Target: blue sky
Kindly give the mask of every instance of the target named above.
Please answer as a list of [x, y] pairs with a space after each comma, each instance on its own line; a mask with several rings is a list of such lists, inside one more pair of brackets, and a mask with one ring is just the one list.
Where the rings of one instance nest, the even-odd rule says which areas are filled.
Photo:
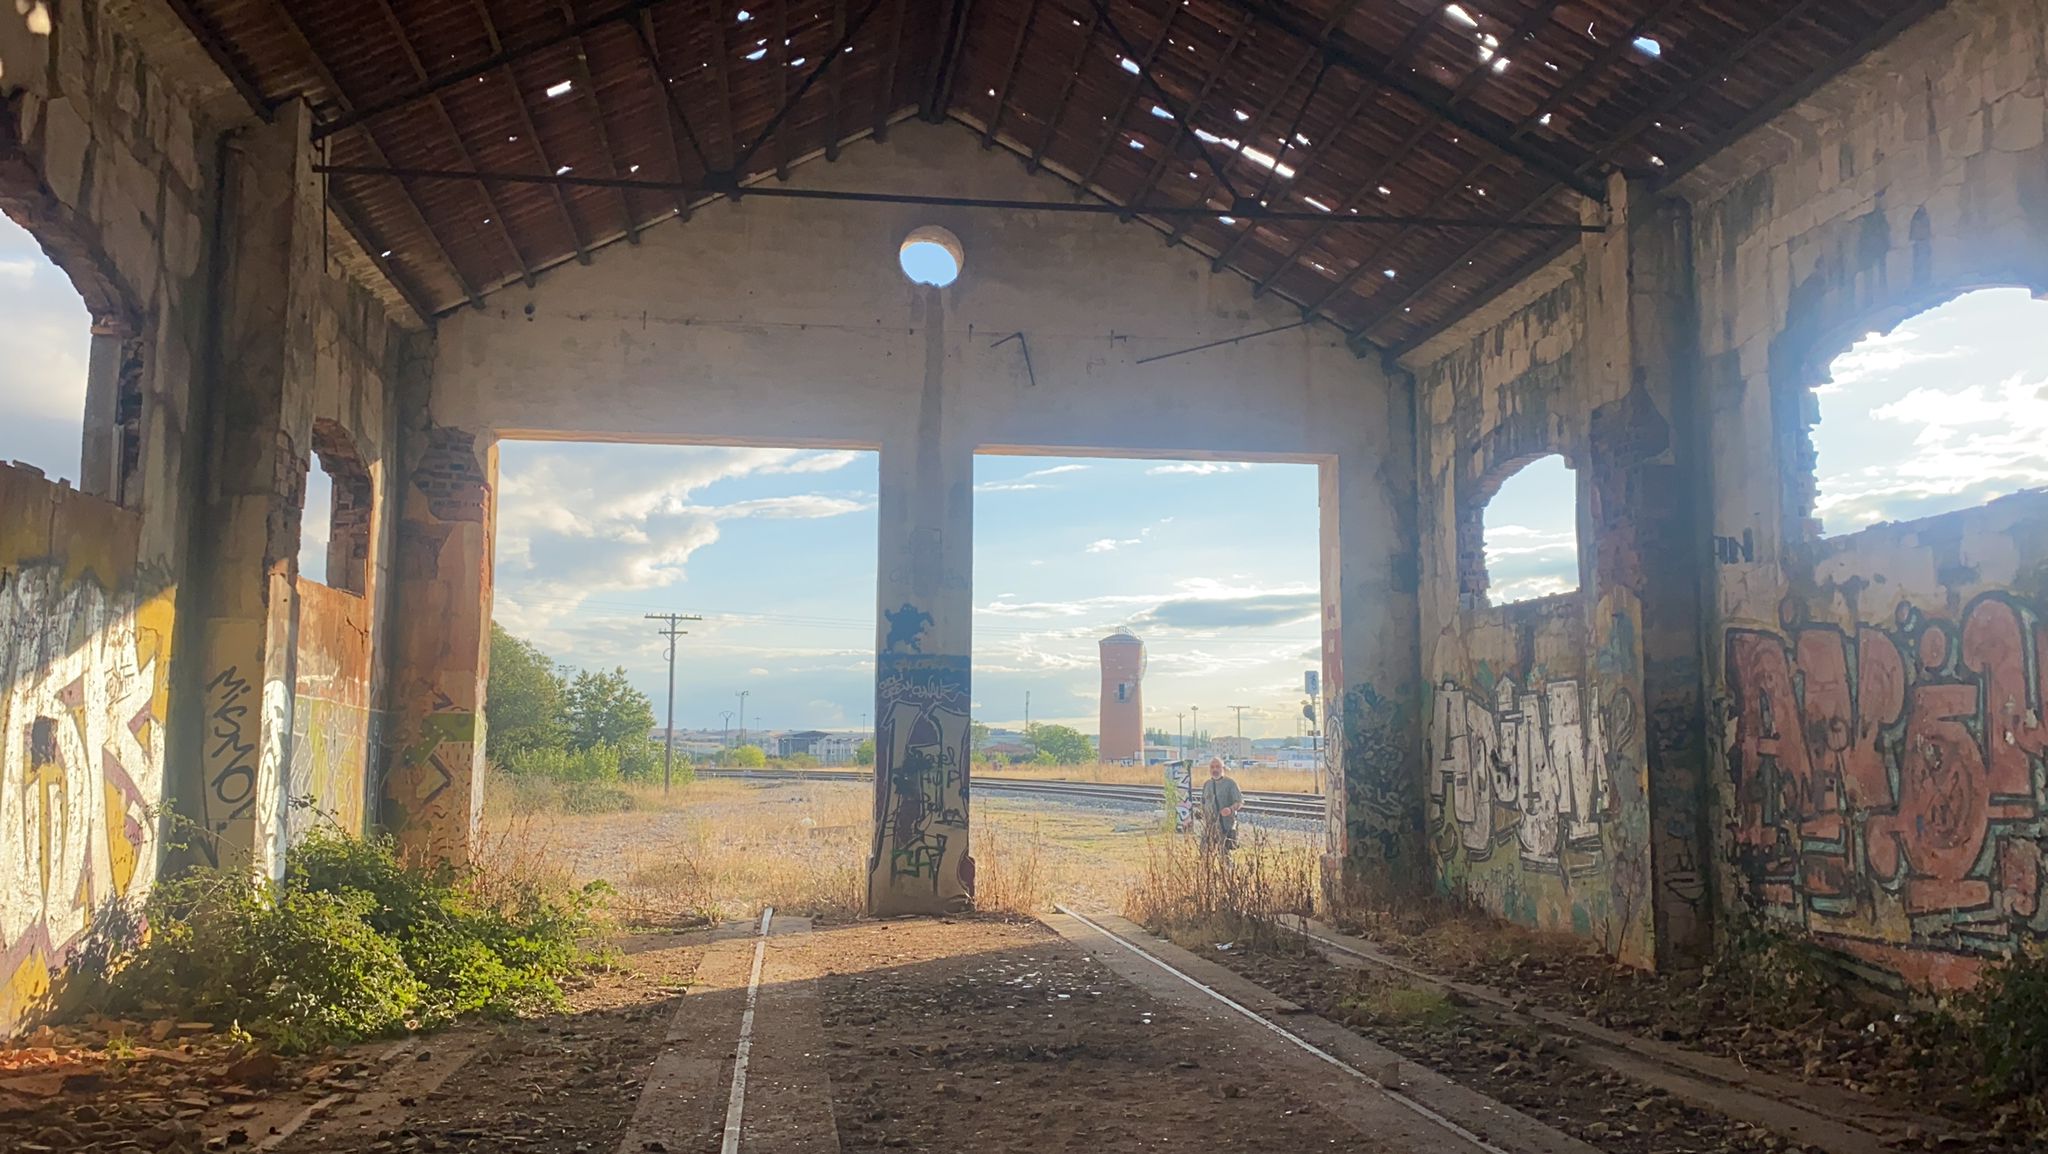
[[[877, 474], [872, 453], [510, 442], [502, 447], [497, 616], [563, 660], [586, 666], [623, 665], [659, 705], [665, 675], [647, 611], [700, 612], [707, 617], [684, 642], [677, 697], [679, 723], [715, 726], [746, 689], [749, 725], [858, 727], [871, 707]], [[1095, 729], [1095, 640], [1122, 624], [1148, 640], [1147, 721], [1171, 730], [1175, 711], [1199, 704], [1212, 732], [1227, 732], [1228, 705], [1247, 704], [1246, 733], [1292, 734], [1302, 671], [1316, 665], [1318, 556], [1315, 470], [1308, 465], [979, 457], [975, 562], [976, 714], [995, 725], [1021, 721], [1028, 689], [1034, 718]], [[2011, 289], [1975, 292], [1855, 344], [1818, 388], [1819, 511], [1830, 534], [1976, 504], [1992, 495], [2048, 483], [2048, 304]], [[55, 476], [75, 478], [90, 324], [79, 298], [26, 234], [0, 216], [0, 460], [22, 459]], [[1576, 582], [1572, 479], [1559, 458], [1545, 458], [1511, 478], [1487, 513], [1495, 601], [1564, 590]], [[319, 573], [325, 518], [312, 516], [301, 563]], [[312, 471], [308, 507], [325, 508], [325, 476]]]

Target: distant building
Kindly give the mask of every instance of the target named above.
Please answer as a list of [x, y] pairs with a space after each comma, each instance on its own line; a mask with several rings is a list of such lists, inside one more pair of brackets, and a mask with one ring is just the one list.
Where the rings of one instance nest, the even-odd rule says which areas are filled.
[[776, 756], [787, 757], [802, 755], [817, 756], [815, 745], [833, 735], [824, 731], [808, 730], [780, 735], [775, 741]]
[[1144, 731], [1141, 686], [1146, 667], [1146, 652], [1143, 642], [1128, 630], [1121, 629], [1099, 641], [1101, 680], [1098, 756], [1105, 761], [1136, 762], [1142, 755]]
[[1253, 746], [1252, 739], [1235, 736], [1222, 736], [1211, 739], [1209, 753], [1227, 760], [1240, 761], [1248, 759], [1252, 756]]
[[861, 743], [870, 739], [868, 734], [857, 732], [830, 733], [814, 743], [811, 753], [823, 765], [847, 765], [856, 763], [858, 759], [858, 749]]

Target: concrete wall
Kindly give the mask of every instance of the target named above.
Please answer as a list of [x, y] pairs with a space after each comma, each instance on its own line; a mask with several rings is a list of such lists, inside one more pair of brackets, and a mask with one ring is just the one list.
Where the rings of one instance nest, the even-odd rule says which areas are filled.
[[1816, 936], [1882, 979], [1945, 987], [1969, 981], [1983, 960], [2048, 932], [2042, 885], [2048, 690], [2048, 494], [2033, 492], [1957, 513], [1822, 540], [1812, 519], [1812, 388], [1853, 341], [1971, 288], [2015, 284], [2048, 293], [2048, 97], [2043, 94], [2048, 11], [2031, 0], [1960, 0], [1689, 178], [1679, 190], [1695, 204], [1703, 389], [1709, 404], [1716, 565], [1707, 646], [1716, 724], [1713, 775], [1721, 826], [1715, 856], [1727, 904]]
[[143, 521], [136, 513], [43, 479], [30, 470], [0, 465], [0, 734], [0, 912], [0, 1030], [45, 994], [52, 966], [87, 927], [100, 903], [143, 895], [156, 875], [159, 842], [155, 811], [163, 799], [174, 596], [138, 557]]
[[[18, 1024], [100, 903], [143, 895], [175, 833], [208, 860], [273, 865], [285, 838], [287, 773], [303, 747], [309, 789], [361, 827], [368, 790], [369, 706], [379, 690], [373, 646], [385, 612], [374, 596], [357, 604], [292, 593], [302, 487], [316, 420], [345, 430], [375, 469], [394, 439], [390, 380], [406, 338], [345, 271], [346, 237], [328, 237], [315, 181], [310, 199], [265, 196], [305, 170], [304, 110], [286, 107], [272, 124], [259, 123], [165, 6], [124, 0], [81, 0], [55, 7], [51, 35], [33, 35], [15, 14], [0, 14], [0, 209], [26, 227], [73, 280], [122, 371], [103, 379], [98, 341], [83, 438], [89, 496], [43, 480], [31, 469], [0, 468], [0, 1032]], [[267, 681], [243, 680], [214, 661], [228, 620], [249, 620], [280, 661]], [[293, 657], [307, 653], [309, 698], [360, 712], [341, 725], [308, 716], [295, 743]], [[224, 779], [219, 766], [247, 751], [264, 751]], [[376, 518], [373, 539], [391, 536]]]
[[[1592, 936], [1626, 959], [1657, 963], [1697, 957], [1705, 926], [1755, 916], [1816, 937], [1879, 980], [1943, 987], [1969, 982], [1983, 960], [2048, 932], [2042, 889], [2048, 573], [2048, 493], [2020, 494], [1978, 509], [1823, 540], [1813, 519], [1813, 388], [1852, 341], [1974, 287], [2017, 284], [2048, 291], [2048, 106], [2041, 67], [2048, 15], [2029, 0], [1960, 0], [1661, 193], [1618, 182], [1601, 213], [1610, 228], [1406, 359], [1417, 380], [1421, 507], [1423, 670], [1433, 689], [1428, 737], [1433, 848], [1441, 888], [1520, 922]], [[1525, 459], [1555, 450], [1578, 468], [1581, 590], [1503, 609], [1485, 603], [1477, 518], [1499, 477]]]
[[[1345, 810], [1360, 836], [1336, 847], [1394, 857], [1420, 848], [1414, 612], [1408, 392], [1344, 349], [1340, 334], [1316, 326], [1144, 365], [1139, 360], [1299, 319], [1283, 301], [1253, 299], [1245, 282], [1114, 218], [755, 199], [703, 207], [690, 221], [651, 228], [636, 247], [612, 247], [587, 267], [567, 265], [441, 322], [427, 427], [502, 436], [863, 447], [882, 451], [882, 525], [878, 652], [883, 665], [917, 656], [915, 677], [882, 681], [931, 702], [963, 696], [969, 642], [972, 454], [982, 450], [1311, 460], [1325, 467], [1327, 690], [1339, 718], [1355, 703], [1352, 777], [1377, 782]], [[902, 125], [885, 145], [865, 145], [795, 173], [796, 185], [1067, 201], [1070, 188], [1050, 176], [1024, 177], [1013, 157], [983, 151], [957, 126]], [[947, 227], [965, 244], [965, 273], [942, 291], [908, 283], [897, 265], [898, 244], [914, 226]], [[942, 767], [964, 750], [965, 714], [925, 706], [914, 712], [941, 735], [903, 753]], [[961, 771], [937, 769], [949, 797], [901, 809], [905, 824], [956, 812]], [[947, 876], [956, 878], [965, 825], [948, 829]], [[883, 699], [876, 716], [892, 717], [903, 702]]]

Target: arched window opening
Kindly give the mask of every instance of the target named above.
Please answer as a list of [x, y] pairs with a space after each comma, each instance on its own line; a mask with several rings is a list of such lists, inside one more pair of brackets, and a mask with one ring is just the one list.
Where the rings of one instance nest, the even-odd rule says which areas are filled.
[[102, 463], [84, 447], [89, 375], [103, 375], [110, 420], [119, 376], [120, 341], [113, 337], [112, 358], [99, 356], [92, 317], [69, 277], [49, 259], [33, 235], [0, 213], [0, 462], [17, 462], [37, 468], [50, 478], [66, 480], [89, 492], [116, 498], [103, 476], [88, 479], [81, 465]]
[[2037, 300], [2024, 288], [1972, 291], [1858, 341], [1829, 365], [1827, 379], [1815, 388], [1819, 419], [1810, 432], [1815, 456], [1815, 514], [1826, 536], [1851, 533], [1885, 522], [1909, 520], [1967, 509], [2021, 490], [2048, 486], [2048, 363], [2039, 355], [2048, 325], [2048, 301]]
[[348, 434], [334, 421], [323, 419], [315, 421], [313, 432], [314, 468], [309, 469], [302, 508], [299, 564], [300, 576], [358, 596], [365, 593], [374, 498], [373, 481]]
[[1479, 518], [1481, 567], [1476, 583], [1468, 580], [1468, 590], [1493, 605], [1505, 605], [1568, 593], [1578, 589], [1577, 490], [1575, 473], [1562, 456], [1554, 454], [1530, 460], [1500, 482]]

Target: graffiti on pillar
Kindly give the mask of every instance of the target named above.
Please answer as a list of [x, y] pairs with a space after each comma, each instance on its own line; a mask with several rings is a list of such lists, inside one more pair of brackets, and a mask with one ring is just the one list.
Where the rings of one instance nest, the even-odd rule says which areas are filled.
[[1578, 680], [1530, 680], [1525, 688], [1512, 677], [1500, 677], [1490, 693], [1469, 691], [1448, 680], [1436, 693], [1427, 746], [1435, 787], [1436, 824], [1469, 861], [1487, 861], [1502, 852], [1514, 852], [1524, 868], [1583, 877], [1603, 867], [1603, 826], [1611, 807], [1607, 751], [1598, 714], [1587, 709], [1587, 696]]
[[387, 786], [388, 799], [398, 810], [391, 823], [404, 828], [423, 822], [436, 826], [431, 816], [450, 803], [450, 791], [459, 790], [467, 808], [468, 788], [473, 769], [477, 717], [474, 711], [460, 708], [447, 694], [434, 690], [430, 712], [420, 719], [416, 736], [402, 747], [394, 774]]
[[1418, 864], [1413, 860], [1420, 848], [1422, 805], [1418, 782], [1414, 777], [1411, 713], [1402, 703], [1385, 696], [1369, 685], [1346, 688], [1341, 705], [1341, 739], [1348, 860], [1361, 865], [1391, 864], [1405, 870]]
[[897, 893], [911, 887], [944, 898], [955, 894], [970, 900], [973, 893], [973, 861], [966, 851], [968, 828], [969, 667], [967, 657], [885, 653], [878, 664], [876, 749], [877, 809], [871, 875]]
[[[132, 563], [79, 573], [64, 557], [16, 558], [0, 549], [0, 1036], [33, 1009], [48, 990], [50, 973], [87, 930], [96, 909], [111, 901], [145, 893], [157, 869], [157, 810], [163, 799], [164, 739], [173, 595], [138, 596]], [[135, 526], [129, 516], [97, 505], [82, 518], [73, 504], [92, 501], [69, 492], [17, 492], [15, 478], [0, 503], [0, 541], [9, 545], [37, 539], [6, 520], [7, 511], [28, 512], [47, 543], [101, 559], [121, 552], [119, 533], [132, 543]]]
[[1341, 861], [1348, 851], [1347, 798], [1342, 721], [1343, 671], [1339, 609], [1334, 601], [1323, 604], [1321, 699], [1323, 715], [1316, 723], [1321, 727], [1322, 743], [1319, 759], [1319, 771], [1325, 794], [1325, 838], [1327, 855]]
[[1783, 630], [1730, 629], [1725, 640], [1724, 742], [1733, 801], [1731, 854], [1753, 902], [1915, 982], [1944, 986], [1971, 981], [1980, 960], [2048, 933], [2048, 910], [2043, 910], [2043, 783], [2048, 767], [2048, 616], [2042, 605], [2003, 593], [1974, 598], [1958, 615], [1901, 603], [1888, 624], [1809, 623], [1803, 605], [1787, 602]]
[[932, 615], [906, 602], [899, 609], [886, 611], [881, 614], [889, 625], [883, 647], [886, 653], [917, 653], [922, 651], [921, 639], [924, 632], [933, 622]]

